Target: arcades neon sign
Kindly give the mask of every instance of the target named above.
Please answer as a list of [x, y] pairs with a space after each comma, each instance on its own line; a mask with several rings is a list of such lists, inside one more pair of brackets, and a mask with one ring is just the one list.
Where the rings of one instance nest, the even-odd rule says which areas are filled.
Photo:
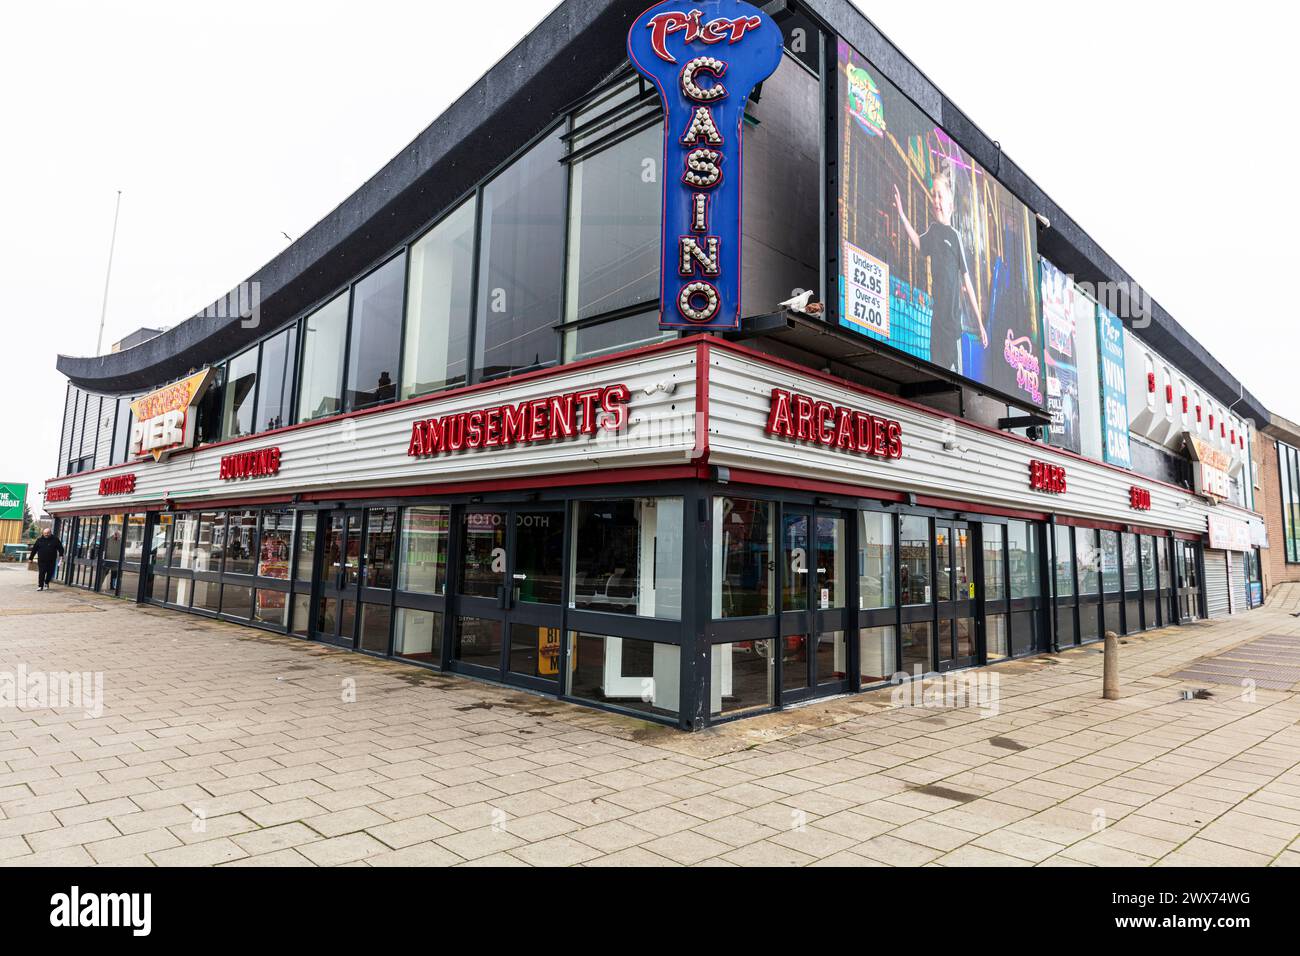
[[633, 65], [657, 87], [665, 109], [660, 328], [706, 331], [739, 327], [742, 178], [742, 124], [746, 104], [753, 88], [772, 74], [781, 61], [782, 33], [769, 16], [742, 0], [666, 0], [640, 14], [628, 33], [628, 51]]

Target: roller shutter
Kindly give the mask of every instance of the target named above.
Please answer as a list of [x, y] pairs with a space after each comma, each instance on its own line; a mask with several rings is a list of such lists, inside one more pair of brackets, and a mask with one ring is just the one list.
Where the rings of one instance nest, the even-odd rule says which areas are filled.
[[1247, 580], [1245, 554], [1237, 552], [1230, 552], [1231, 565], [1230, 578], [1232, 614], [1244, 613], [1250, 609], [1249, 594]]
[[1228, 572], [1228, 553], [1224, 551], [1206, 549], [1204, 553], [1205, 579], [1205, 588], [1207, 607], [1207, 616], [1211, 619], [1223, 617], [1230, 615]]

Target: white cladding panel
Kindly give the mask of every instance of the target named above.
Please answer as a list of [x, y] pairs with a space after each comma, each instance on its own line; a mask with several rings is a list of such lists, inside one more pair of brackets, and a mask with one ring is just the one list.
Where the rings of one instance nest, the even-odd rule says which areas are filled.
[[[1108, 467], [1065, 456], [1044, 445], [1031, 445], [907, 406], [869, 396], [751, 358], [717, 350], [711, 353], [709, 396], [710, 464], [774, 472], [798, 477], [1048, 513], [1204, 533], [1211, 505], [1196, 496]], [[887, 461], [766, 435], [765, 429], [772, 388], [780, 388], [897, 421], [902, 425], [903, 459]], [[1062, 495], [1040, 494], [1029, 489], [1029, 462], [1034, 459], [1067, 468], [1068, 492]], [[1152, 509], [1140, 512], [1128, 508], [1129, 490], [1135, 485], [1151, 490]], [[1258, 516], [1225, 507], [1234, 517], [1259, 523]]]
[[[696, 349], [687, 347], [670, 351], [466, 393], [248, 439], [181, 454], [160, 463], [145, 459], [105, 471], [53, 480], [48, 484], [72, 485], [72, 499], [47, 508], [53, 513], [88, 509], [120, 510], [136, 502], [157, 502], [165, 496], [179, 504], [188, 499], [274, 495], [330, 489], [361, 489], [492, 480], [610, 469], [688, 463], [695, 448]], [[419, 459], [406, 456], [413, 421], [519, 402], [620, 383], [630, 388], [628, 427], [619, 435], [599, 431], [597, 436], [495, 449], [477, 449]], [[231, 481], [218, 479], [222, 456], [275, 446], [282, 450], [281, 470], [277, 476]], [[136, 474], [136, 489], [132, 495], [99, 497], [99, 479], [125, 473]]]

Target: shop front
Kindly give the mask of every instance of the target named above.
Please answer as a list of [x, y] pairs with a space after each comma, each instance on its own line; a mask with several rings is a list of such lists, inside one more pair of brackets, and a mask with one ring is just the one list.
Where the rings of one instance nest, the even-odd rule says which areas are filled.
[[689, 727], [920, 677], [1049, 652], [1202, 617], [1202, 543], [1210, 505], [1183, 489], [1151, 482], [1148, 495], [1133, 495], [1132, 474], [832, 378], [723, 340], [707, 337], [658, 344], [613, 357], [288, 428], [66, 478], [66, 499], [49, 505], [68, 530], [67, 584]]

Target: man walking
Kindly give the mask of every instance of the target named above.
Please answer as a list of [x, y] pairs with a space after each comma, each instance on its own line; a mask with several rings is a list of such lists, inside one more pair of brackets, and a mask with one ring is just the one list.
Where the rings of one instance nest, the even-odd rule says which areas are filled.
[[37, 561], [38, 569], [38, 590], [47, 590], [52, 583], [58, 559], [64, 555], [64, 547], [60, 540], [53, 536], [51, 529], [46, 528], [40, 537], [35, 540], [30, 549], [29, 560], [33, 558]]

